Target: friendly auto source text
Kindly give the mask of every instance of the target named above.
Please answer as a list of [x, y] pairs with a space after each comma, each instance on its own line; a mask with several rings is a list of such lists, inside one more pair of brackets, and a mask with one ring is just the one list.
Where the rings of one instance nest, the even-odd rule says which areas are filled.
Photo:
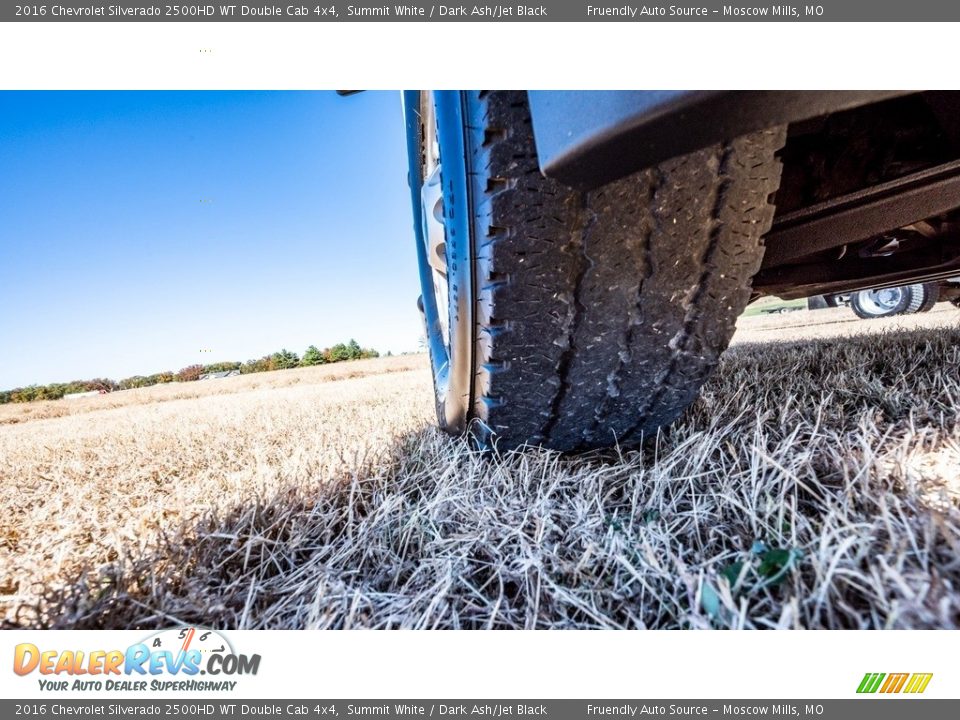
[[749, 16], [785, 18], [807, 16], [822, 16], [824, 7], [817, 5], [795, 6], [787, 5], [775, 5], [759, 7], [748, 7], [725, 5], [721, 8], [712, 10], [705, 7], [668, 5], [664, 6], [628, 5], [613, 7], [587, 5], [586, 12], [588, 17], [631, 18], [656, 17], [745, 17]]

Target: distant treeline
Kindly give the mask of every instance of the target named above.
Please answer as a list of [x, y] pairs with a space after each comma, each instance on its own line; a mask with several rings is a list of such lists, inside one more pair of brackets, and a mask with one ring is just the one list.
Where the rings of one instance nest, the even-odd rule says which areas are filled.
[[190, 365], [176, 372], [164, 371], [145, 376], [137, 375], [117, 381], [105, 378], [39, 385], [0, 391], [0, 404], [29, 402], [37, 400], [57, 400], [69, 394], [95, 391], [106, 392], [145, 387], [164, 383], [197, 381], [202, 374], [236, 370], [244, 374], [318, 365], [359, 359], [379, 357], [379, 353], [375, 350], [362, 347], [352, 338], [348, 343], [340, 343], [322, 350], [311, 344], [301, 356], [286, 349], [246, 362], [220, 362], [207, 365]]

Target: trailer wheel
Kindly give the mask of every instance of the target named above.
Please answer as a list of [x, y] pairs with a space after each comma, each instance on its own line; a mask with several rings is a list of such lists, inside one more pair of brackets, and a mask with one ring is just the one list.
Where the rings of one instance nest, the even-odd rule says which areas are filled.
[[850, 305], [855, 314], [862, 319], [871, 319], [891, 316], [904, 313], [916, 312], [919, 308], [922, 301], [922, 285], [912, 285], [887, 288], [863, 290], [856, 292], [851, 295]]

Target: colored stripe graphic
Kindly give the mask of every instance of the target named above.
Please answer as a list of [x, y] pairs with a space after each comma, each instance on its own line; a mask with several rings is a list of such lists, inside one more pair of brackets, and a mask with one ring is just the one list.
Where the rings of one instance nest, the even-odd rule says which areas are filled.
[[886, 675], [882, 673], [866, 673], [857, 690], [857, 693], [875, 693], [879, 687], [881, 682]]
[[892, 673], [888, 674], [882, 673], [871, 673], [867, 672], [863, 677], [856, 691], [859, 694], [871, 694], [875, 693], [888, 694], [906, 693], [913, 694], [923, 693], [932, 678], [933, 673]]
[[915, 673], [912, 676], [904, 692], [916, 694], [924, 692], [932, 677], [932, 673]]
[[910, 673], [890, 673], [880, 690], [881, 693], [898, 693], [906, 681]]
[[908, 677], [908, 673], [901, 673], [902, 676], [900, 680], [892, 691], [895, 693], [899, 693], [903, 687], [906, 682]]

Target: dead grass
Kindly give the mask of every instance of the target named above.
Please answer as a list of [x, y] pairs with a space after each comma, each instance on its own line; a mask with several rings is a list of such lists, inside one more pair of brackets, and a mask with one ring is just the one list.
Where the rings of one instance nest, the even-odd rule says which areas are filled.
[[312, 384], [422, 368], [424, 361], [419, 354], [371, 359], [265, 373], [257, 373], [201, 382], [173, 383], [71, 400], [62, 400], [0, 405], [0, 425], [16, 423], [170, 401], [239, 393], [259, 389], [283, 388], [301, 384]]
[[[0, 593], [7, 626], [54, 627], [148, 627], [186, 621], [219, 627], [608, 628], [625, 627], [956, 628], [960, 623], [960, 334], [954, 313], [952, 329], [889, 332], [846, 339], [735, 345], [688, 414], [640, 452], [610, 452], [572, 458], [534, 449], [498, 457], [481, 455], [433, 430], [428, 371], [423, 367], [333, 381], [306, 370], [295, 385], [283, 381], [206, 396], [133, 403], [0, 427]], [[857, 330], [883, 330], [883, 325], [860, 323]]]

